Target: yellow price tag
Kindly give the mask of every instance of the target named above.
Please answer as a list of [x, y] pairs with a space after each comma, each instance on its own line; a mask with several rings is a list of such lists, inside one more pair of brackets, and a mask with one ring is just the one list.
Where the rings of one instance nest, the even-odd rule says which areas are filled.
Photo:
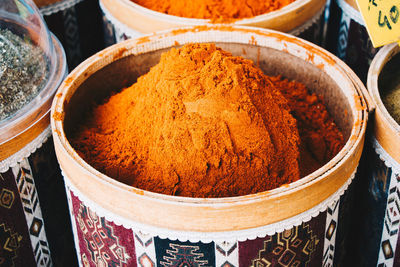
[[378, 47], [387, 44], [400, 41], [400, 0], [357, 0], [357, 4], [363, 18], [370, 37], [374, 47]]

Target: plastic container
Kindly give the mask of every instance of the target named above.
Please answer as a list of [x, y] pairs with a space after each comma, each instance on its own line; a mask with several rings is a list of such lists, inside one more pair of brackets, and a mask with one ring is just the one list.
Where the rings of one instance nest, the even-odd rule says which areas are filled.
[[[143, 7], [129, 0], [100, 0], [100, 6], [104, 14], [105, 34], [107, 44], [111, 44], [125, 40], [128, 38], [134, 38], [157, 31], [186, 26], [203, 25], [209, 24], [211, 20], [186, 18], [169, 15], [151, 10]], [[320, 43], [322, 38], [323, 18], [323, 13], [326, 0], [298, 0], [278, 10], [251, 18], [243, 19], [238, 20], [228, 25], [243, 26], [252, 26], [277, 30], [290, 33], [299, 36], [315, 43]]]
[[71, 70], [80, 63], [87, 58], [105, 47], [104, 42], [102, 21], [102, 17], [98, 1], [88, 0], [34, 0], [45, 20], [48, 26], [49, 30], [53, 32], [61, 42], [65, 50], [69, 69]]
[[[362, 93], [365, 89], [354, 73], [338, 59], [317, 46], [295, 37], [274, 31], [243, 27], [212, 26], [180, 29], [126, 41], [112, 46], [98, 53], [77, 67], [60, 87], [52, 107], [52, 129], [57, 156], [64, 175], [80, 266], [116, 263], [131, 266], [146, 266], [189, 261], [210, 266], [256, 266], [260, 264], [305, 265], [316, 266], [338, 264], [343, 264], [345, 250], [341, 249], [347, 244], [347, 220], [352, 204], [349, 200], [351, 183], [361, 155], [368, 115], [366, 103]], [[251, 195], [225, 198], [199, 198], [177, 197], [149, 192], [125, 185], [99, 172], [85, 162], [70, 145], [67, 137], [91, 99], [100, 99], [112, 90], [124, 87], [132, 83], [159, 61], [160, 53], [171, 47], [191, 42], [213, 42], [224, 49], [253, 60], [269, 75], [281, 74], [286, 77], [302, 82], [312, 91], [324, 96], [328, 109], [343, 132], [346, 140], [344, 148], [328, 163], [313, 173], [296, 182], [272, 190]]]
[[[29, 88], [25, 103], [8, 111], [2, 109], [0, 123], [0, 229], [1, 263], [5, 266], [50, 266], [57, 262], [57, 258], [73, 250], [72, 236], [66, 199], [61, 175], [55, 156], [50, 127], [50, 108], [53, 97], [58, 87], [67, 74], [65, 54], [60, 42], [49, 32], [33, 2], [29, 0], [1, 0], [0, 5], [0, 43], [1, 47], [0, 58], [1, 62], [0, 85], [2, 93], [2, 104], [8, 107], [23, 100], [4, 101], [8, 96], [24, 94], [22, 88]], [[69, 253], [68, 257], [74, 260], [74, 254]], [[28, 60], [25, 55], [34, 55]], [[33, 67], [31, 62], [36, 62]]]

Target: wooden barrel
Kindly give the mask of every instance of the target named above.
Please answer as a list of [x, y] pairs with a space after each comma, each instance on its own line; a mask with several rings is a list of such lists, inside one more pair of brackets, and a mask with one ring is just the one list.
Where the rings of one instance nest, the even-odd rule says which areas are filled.
[[359, 221], [360, 237], [358, 255], [362, 255], [361, 265], [372, 264], [378, 266], [400, 266], [400, 245], [398, 241], [399, 232], [400, 174], [400, 126], [389, 113], [382, 100], [383, 93], [388, 89], [383, 85], [389, 81], [385, 76], [392, 72], [391, 81], [400, 81], [393, 74], [398, 73], [400, 65], [400, 47], [395, 43], [381, 48], [374, 58], [369, 69], [367, 84], [369, 92], [376, 107], [374, 116], [371, 116], [371, 133], [366, 144], [366, 154], [367, 168], [362, 189], [363, 194], [360, 195], [360, 202], [365, 205]]
[[[119, 43], [100, 52], [77, 67], [62, 84], [53, 103], [51, 121], [56, 153], [64, 175], [80, 265], [108, 264], [115, 262], [129, 266], [150, 264], [161, 266], [169, 259], [178, 261], [186, 258], [208, 266], [257, 266], [274, 263], [317, 266], [343, 263], [345, 250], [341, 248], [348, 243], [346, 232], [351, 203], [348, 197], [351, 193], [352, 181], [362, 152], [368, 113], [368, 107], [362, 92], [366, 90], [352, 72], [338, 59], [321, 48], [292, 36], [269, 30], [244, 27], [212, 26], [199, 26], [168, 31]], [[346, 141], [344, 148], [329, 162], [311, 174], [293, 183], [268, 191], [250, 195], [224, 198], [193, 198], [164, 195], [138, 189], [121, 183], [96, 170], [80, 157], [68, 141], [69, 134], [76, 125], [85, 107], [93, 97], [106, 96], [111, 90], [125, 87], [133, 82], [158, 62], [162, 52], [172, 47], [193, 42], [212, 42], [226, 50], [257, 62], [262, 70], [269, 75], [281, 74], [285, 77], [302, 82], [313, 92], [323, 96], [329, 111], [342, 131]]]
[[[105, 36], [110, 44], [157, 31], [165, 30], [178, 27], [200, 25], [208, 25], [211, 20], [201, 19], [186, 18], [169, 15], [151, 10], [137, 4], [129, 0], [100, 0], [100, 5], [104, 14], [105, 30]], [[296, 1], [278, 10], [250, 18], [240, 19], [230, 23], [230, 25], [243, 26], [251, 26], [272, 29], [290, 33], [316, 43], [320, 43], [322, 36], [323, 14], [326, 0], [296, 0]]]

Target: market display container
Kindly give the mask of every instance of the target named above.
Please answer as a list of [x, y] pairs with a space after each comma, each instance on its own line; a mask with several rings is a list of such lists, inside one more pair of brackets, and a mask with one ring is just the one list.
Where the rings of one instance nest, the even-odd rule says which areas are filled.
[[[211, 26], [179, 29], [130, 40], [114, 45], [100, 52], [78, 66], [62, 84], [53, 103], [51, 121], [56, 153], [64, 175], [79, 261], [81, 266], [117, 263], [122, 266], [160, 266], [184, 261], [211, 266], [261, 266], [278, 263], [287, 266], [309, 265], [316, 266], [342, 264], [345, 259], [348, 232], [348, 221], [352, 208], [352, 181], [362, 152], [368, 113], [368, 107], [362, 92], [366, 90], [353, 72], [338, 59], [321, 48], [298, 38], [275, 31], [244, 27]], [[281, 75], [302, 82], [312, 91], [323, 96], [329, 111], [343, 132], [346, 142], [342, 150], [325, 165], [311, 174], [293, 183], [268, 191], [245, 196], [222, 198], [196, 198], [169, 196], [141, 190], [121, 183], [99, 172], [85, 162], [70, 145], [68, 137], [87, 106], [94, 98], [100, 99], [113, 90], [128, 86], [158, 62], [161, 53], [172, 47], [192, 42], [213, 42], [224, 49], [253, 60], [269, 75]]]
[[[50, 126], [50, 109], [54, 94], [67, 74], [65, 54], [60, 42], [47, 29], [33, 3], [29, 0], [9, 1], [3, 0], [0, 4], [0, 58], [2, 63], [0, 74], [1, 109], [0, 116], [0, 263], [4, 266], [50, 266], [60, 262], [73, 263], [75, 258], [72, 233], [63, 181], [54, 150]], [[23, 87], [33, 85], [38, 87], [38, 92], [32, 95], [24, 104], [9, 113], [4, 106], [23, 102], [22, 98], [15, 102], [8, 100], [10, 95], [24, 95]], [[33, 66], [24, 59], [31, 56], [31, 61], [39, 62], [46, 67]], [[34, 47], [35, 53], [29, 53], [20, 47]], [[26, 79], [26, 72], [33, 76]], [[6, 91], [13, 86], [14, 91]]]
[[61, 42], [66, 53], [68, 66], [71, 70], [85, 59], [104, 48], [104, 42], [102, 20], [101, 12], [98, 1], [90, 0], [34, 0], [45, 20], [48, 26], [49, 30], [53, 32]]
[[381, 48], [372, 61], [368, 75], [368, 80], [367, 82], [368, 90], [376, 107], [374, 116], [371, 116], [371, 134], [366, 143], [366, 156], [368, 169], [367, 174], [360, 199], [364, 204], [359, 223], [360, 237], [358, 249], [360, 256], [361, 264], [365, 263], [374, 264], [377, 266], [398, 266], [400, 263], [400, 252], [398, 235], [399, 230], [400, 154], [400, 126], [389, 113], [382, 100], [382, 92], [386, 91], [384, 84], [388, 82], [388, 74], [390, 74], [389, 79], [394, 81], [398, 80], [397, 76], [400, 64], [399, 65], [400, 47], [395, 43]]
[[[105, 35], [107, 44], [111, 44], [157, 31], [186, 26], [203, 25], [211, 24], [210, 20], [178, 17], [154, 11], [143, 7], [129, 0], [100, 0], [100, 6], [104, 15]], [[251, 18], [240, 19], [228, 24], [234, 26], [251, 26], [276, 30], [290, 33], [316, 43], [320, 43], [322, 36], [322, 30], [324, 21], [323, 14], [326, 0], [296, 0], [296, 1], [278, 10]]]
[[359, 11], [355, 0], [332, 0], [330, 4], [329, 17], [325, 45], [326, 49], [332, 52], [350, 66], [365, 84], [366, 83], [369, 66], [374, 56], [379, 49], [378, 48], [374, 48], [370, 39], [363, 19]]

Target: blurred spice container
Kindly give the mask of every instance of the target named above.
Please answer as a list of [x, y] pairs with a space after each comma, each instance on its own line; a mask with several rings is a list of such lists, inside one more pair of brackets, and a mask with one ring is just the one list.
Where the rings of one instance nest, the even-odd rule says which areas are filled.
[[[311, 266], [343, 264], [345, 250], [341, 249], [347, 244], [347, 219], [351, 210], [351, 184], [362, 151], [368, 113], [366, 103], [362, 92], [363, 86], [353, 73], [339, 60], [320, 48], [291, 36], [272, 31], [253, 28], [220, 26], [200, 27], [179, 29], [127, 41], [105, 49], [77, 67], [61, 86], [53, 103], [51, 120], [57, 156], [64, 175], [80, 265], [117, 262], [128, 266], [149, 263], [160, 266], [166, 262], [175, 263], [187, 260], [210, 266], [257, 266], [262, 263], [303, 265], [307, 263]], [[252, 60], [268, 75], [280, 74], [287, 78], [302, 82], [313, 92], [324, 97], [326, 106], [343, 133], [346, 143], [343, 149], [329, 162], [311, 174], [295, 182], [272, 190], [250, 195], [222, 198], [196, 198], [171, 196], [138, 189], [119, 182], [101, 173], [86, 163], [71, 146], [68, 139], [90, 103], [104, 99], [112, 90], [130, 85], [159, 61], [161, 53], [173, 46], [195, 42], [212, 42], [223, 49]], [[96, 242], [106, 245], [87, 247]]]
[[361, 14], [358, 10], [355, 0], [332, 0], [330, 5], [328, 26], [327, 31], [325, 45], [324, 43], [325, 48], [333, 53], [348, 64], [364, 83], [366, 83], [369, 66], [374, 56], [379, 49], [378, 48], [374, 48], [368, 34]]
[[[130, 0], [100, 0], [100, 6], [104, 14], [104, 19], [106, 43], [110, 44], [157, 31], [186, 26], [205, 25], [213, 23], [213, 19], [202, 19], [181, 17], [170, 15], [152, 10], [139, 5]], [[277, 10], [264, 14], [249, 18], [238, 19], [223, 18], [214, 22], [223, 23], [227, 19], [225, 24], [240, 26], [252, 26], [277, 30], [293, 34], [313, 42], [319, 44], [322, 38], [322, 30], [324, 21], [323, 14], [326, 0], [297, 0]]]
[[0, 263], [6, 266], [50, 266], [64, 260], [68, 263], [74, 263], [74, 253], [70, 222], [62, 177], [56, 159], [52, 142], [49, 119], [51, 102], [58, 87], [67, 74], [65, 54], [60, 42], [48, 31], [38, 11], [31, 0], [1, 0], [0, 5], [0, 195]]
[[85, 59], [104, 48], [104, 42], [102, 20], [100, 8], [97, 0], [34, 0], [45, 20], [50, 31], [54, 33], [61, 42], [65, 50], [69, 69], [72, 69]]
[[361, 229], [359, 251], [360, 266], [368, 264], [376, 266], [398, 266], [400, 262], [400, 244], [398, 240], [399, 233], [400, 205], [400, 125], [396, 120], [400, 105], [398, 98], [400, 83], [400, 47], [396, 43], [382, 47], [374, 58], [369, 69], [367, 86], [376, 107], [371, 126], [371, 136], [368, 141], [366, 147], [368, 167], [368, 174], [361, 199], [364, 207], [359, 223], [359, 228]]

